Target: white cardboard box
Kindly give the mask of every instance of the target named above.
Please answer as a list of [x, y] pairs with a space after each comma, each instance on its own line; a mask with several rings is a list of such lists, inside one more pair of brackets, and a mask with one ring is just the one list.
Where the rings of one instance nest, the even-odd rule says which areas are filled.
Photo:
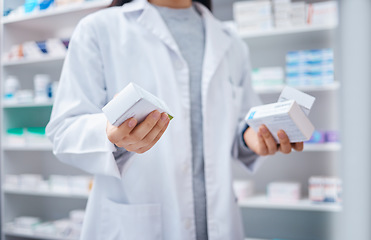
[[300, 183], [292, 182], [272, 182], [267, 185], [267, 196], [270, 201], [275, 202], [295, 202], [301, 199], [301, 187]]
[[136, 119], [140, 122], [144, 120], [148, 114], [157, 109], [160, 112], [166, 112], [169, 116], [170, 120], [173, 118], [168, 107], [165, 102], [155, 96], [137, 85], [133, 83], [129, 83], [124, 89], [119, 92], [117, 96], [108, 103], [102, 110], [111, 124], [115, 126], [120, 126], [123, 122], [132, 117]]
[[296, 102], [295, 100], [286, 100], [288, 101], [279, 102], [271, 104], [264, 105], [251, 108], [247, 115], [245, 119], [249, 126], [253, 128], [257, 132], [262, 124], [265, 124], [277, 142], [279, 142], [277, 135], [277, 132], [281, 129], [285, 131], [289, 138], [291, 142], [300, 142], [309, 140], [314, 130], [314, 127], [306, 115], [301, 108]]

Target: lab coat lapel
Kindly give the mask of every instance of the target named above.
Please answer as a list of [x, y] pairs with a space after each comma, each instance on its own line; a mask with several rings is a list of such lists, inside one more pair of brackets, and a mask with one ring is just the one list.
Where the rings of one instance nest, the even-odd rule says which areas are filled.
[[215, 19], [209, 11], [203, 5], [196, 3], [197, 8], [201, 11], [204, 21], [206, 33], [206, 38], [204, 59], [203, 64], [203, 74], [202, 78], [203, 84], [203, 96], [207, 96], [207, 92], [209, 84], [223, 58], [230, 46], [231, 42], [230, 36], [225, 32], [221, 23]]
[[123, 9], [124, 13], [129, 13], [129, 14], [134, 12], [141, 11], [141, 14], [137, 15], [136, 21], [145, 28], [167, 45], [171, 50], [180, 55], [179, 49], [174, 39], [169, 31], [167, 26], [161, 16], [155, 8], [145, 0], [136, 0], [131, 3], [123, 5]]

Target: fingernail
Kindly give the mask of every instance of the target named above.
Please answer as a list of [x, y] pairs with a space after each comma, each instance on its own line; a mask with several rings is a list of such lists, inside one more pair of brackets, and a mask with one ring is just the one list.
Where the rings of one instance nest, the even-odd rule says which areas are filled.
[[154, 119], [158, 119], [160, 116], [160, 112], [158, 111], [154, 111], [152, 115], [152, 116]]
[[165, 122], [166, 121], [169, 119], [167, 115], [168, 114], [162, 114], [161, 119], [161, 120]]
[[266, 129], [268, 128], [264, 127], [262, 128], [261, 129], [262, 133], [265, 134], [269, 131]]
[[277, 134], [280, 139], [285, 138], [285, 134], [284, 133], [280, 131], [281, 132], [277, 132], [279, 133]]
[[131, 119], [128, 124], [129, 127], [131, 128], [135, 126], [135, 122], [137, 122], [133, 119]]

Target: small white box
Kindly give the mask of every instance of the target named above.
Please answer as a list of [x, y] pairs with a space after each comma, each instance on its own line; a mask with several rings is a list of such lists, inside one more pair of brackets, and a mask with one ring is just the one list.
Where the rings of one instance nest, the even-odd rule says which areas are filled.
[[238, 201], [242, 201], [245, 200], [253, 195], [253, 191], [254, 187], [252, 181], [242, 180], [235, 180], [233, 183], [233, 188], [236, 198], [237, 196]]
[[303, 111], [297, 103], [293, 100], [286, 101], [270, 104], [255, 107], [251, 108], [247, 115], [245, 119], [249, 126], [253, 128], [257, 132], [262, 124], [265, 124], [277, 142], [280, 142], [277, 136], [277, 132], [281, 129], [285, 131], [289, 138], [291, 142], [300, 142], [309, 140], [314, 130], [314, 127]]
[[143, 121], [147, 115], [153, 111], [157, 110], [160, 112], [165, 112], [169, 115], [170, 121], [173, 117], [166, 104], [160, 99], [145, 90], [134, 83], [129, 83], [124, 89], [120, 91], [118, 95], [107, 104], [102, 110], [111, 124], [115, 126], [119, 126], [125, 121], [130, 118], [136, 118], [138, 122]]
[[295, 202], [301, 199], [301, 187], [300, 183], [292, 182], [273, 182], [267, 185], [267, 196], [270, 201], [279, 202]]

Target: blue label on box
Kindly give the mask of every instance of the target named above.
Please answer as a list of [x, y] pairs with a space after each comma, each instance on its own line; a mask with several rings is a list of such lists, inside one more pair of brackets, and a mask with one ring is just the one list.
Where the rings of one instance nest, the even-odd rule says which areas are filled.
[[249, 115], [248, 119], [253, 119], [254, 115], [256, 112], [255, 110], [254, 112], [253, 112]]

